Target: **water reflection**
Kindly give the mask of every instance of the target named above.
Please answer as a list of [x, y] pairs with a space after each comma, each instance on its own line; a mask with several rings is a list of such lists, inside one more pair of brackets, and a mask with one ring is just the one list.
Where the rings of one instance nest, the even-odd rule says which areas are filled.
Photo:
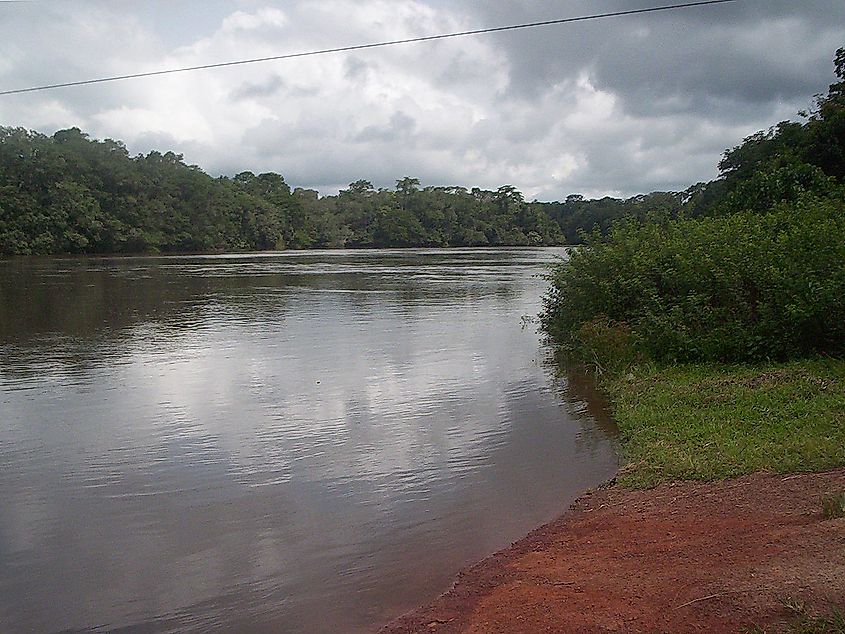
[[367, 631], [445, 589], [458, 567], [509, 543], [535, 525], [556, 515], [579, 491], [608, 477], [615, 466], [612, 425], [590, 404], [597, 402], [572, 376], [564, 383], [552, 377], [535, 333], [519, 326], [521, 315], [537, 311], [544, 282], [535, 276], [558, 251], [548, 249], [328, 252], [208, 257], [0, 261], [0, 500], [0, 631], [124, 630], [134, 632], [192, 631], [289, 632]]

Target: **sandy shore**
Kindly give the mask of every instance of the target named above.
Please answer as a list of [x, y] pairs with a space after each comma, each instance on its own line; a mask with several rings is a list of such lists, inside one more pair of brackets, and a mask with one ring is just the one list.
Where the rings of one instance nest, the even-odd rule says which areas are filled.
[[420, 632], [450, 633], [621, 632], [742, 632], [753, 626], [776, 628], [790, 616], [788, 605], [803, 602], [810, 610], [825, 612], [833, 605], [845, 606], [845, 519], [824, 519], [821, 509], [822, 497], [845, 490], [845, 468], [826, 473], [783, 476], [759, 474], [717, 483], [676, 483], [640, 492], [611, 487], [582, 497], [559, 519], [536, 530], [518, 542], [460, 573], [451, 589], [431, 604], [424, 606], [384, 627], [381, 634]]

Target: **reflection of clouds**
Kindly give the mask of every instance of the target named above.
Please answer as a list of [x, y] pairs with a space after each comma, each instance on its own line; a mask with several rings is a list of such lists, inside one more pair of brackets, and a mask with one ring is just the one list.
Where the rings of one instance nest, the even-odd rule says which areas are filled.
[[[122, 407], [149, 415], [152, 402], [159, 426], [179, 412], [177, 432], [213, 438], [242, 473], [258, 478], [262, 467], [286, 465], [299, 458], [298, 476], [318, 479], [352, 473], [361, 478], [412, 468], [427, 445], [435, 442], [441, 452], [471, 448], [473, 439], [499, 427], [502, 395], [497, 384], [513, 371], [513, 350], [524, 349], [531, 336], [517, 330], [504, 337], [495, 328], [501, 317], [493, 306], [436, 310], [424, 321], [398, 317], [384, 310], [364, 324], [340, 301], [333, 299], [323, 305], [328, 318], [308, 314], [287, 319], [278, 329], [267, 323], [263, 329], [237, 330], [238, 344], [233, 346], [226, 329], [206, 332], [200, 340], [187, 334], [178, 357], [157, 351], [141, 350], [133, 354], [133, 362], [121, 367], [120, 385], [131, 392]], [[440, 415], [445, 406], [460, 403], [465, 410], [460, 420]], [[142, 425], [133, 428], [141, 446], [146, 446], [150, 431]], [[354, 449], [336, 455], [323, 453], [325, 447]], [[359, 456], [354, 450], [363, 441], [368, 453]], [[338, 341], [337, 331], [347, 333]]]
[[[378, 275], [367, 277], [369, 255], [325, 255], [331, 270], [321, 275], [266, 273], [271, 268], [304, 269], [315, 254], [225, 260], [218, 270], [211, 258], [156, 259], [151, 285], [134, 291], [154, 294], [160, 284], [175, 307], [157, 308], [156, 297], [135, 300], [144, 309], [114, 327], [94, 322], [45, 348], [27, 333], [14, 353], [16, 370], [0, 372], [0, 398], [7, 421], [0, 431], [0, 457], [10, 468], [0, 472], [0, 495], [11, 502], [0, 510], [0, 563], [17, 560], [18, 568], [0, 568], [0, 615], [12, 610], [17, 628], [43, 630], [157, 620], [153, 630], [192, 630], [231, 624], [236, 612], [248, 628], [260, 622], [311, 631], [373, 625], [372, 606], [389, 605], [395, 611], [450, 576], [456, 562], [483, 554], [560, 509], [559, 501], [606, 462], [610, 445], [578, 449], [582, 423], [572, 423], [547, 385], [534, 333], [518, 327], [521, 314], [536, 311], [543, 282], [529, 276], [547, 251], [447, 252], [425, 256], [415, 252], [389, 252]], [[432, 555], [432, 570], [405, 566], [408, 556]], [[335, 621], [314, 621], [315, 607], [328, 601]], [[399, 578], [407, 590], [394, 591]]]

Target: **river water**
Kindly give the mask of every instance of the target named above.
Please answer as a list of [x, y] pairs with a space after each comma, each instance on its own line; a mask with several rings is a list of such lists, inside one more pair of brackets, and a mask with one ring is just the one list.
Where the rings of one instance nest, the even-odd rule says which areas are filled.
[[31, 259], [0, 261], [0, 632], [366, 632], [444, 591], [459, 568], [505, 546], [561, 512], [578, 493], [610, 476], [615, 468], [615, 430], [589, 383], [576, 375], [556, 377], [533, 326], [521, 317], [538, 313], [546, 282], [539, 276], [562, 249], [288, 252], [271, 254], [103, 259]]

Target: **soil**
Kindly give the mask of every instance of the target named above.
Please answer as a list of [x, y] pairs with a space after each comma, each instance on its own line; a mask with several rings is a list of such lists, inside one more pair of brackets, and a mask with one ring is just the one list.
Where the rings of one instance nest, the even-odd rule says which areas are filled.
[[845, 519], [824, 519], [821, 498], [845, 490], [845, 468], [826, 473], [783, 476], [758, 474], [724, 482], [666, 484], [650, 490], [632, 491], [613, 486], [581, 497], [565, 515], [461, 573], [450, 590], [432, 603], [400, 618], [382, 629], [382, 634], [410, 633], [538, 633], [743, 632], [754, 626], [776, 629], [790, 617], [789, 605], [803, 604], [822, 614], [835, 606], [845, 607]]

